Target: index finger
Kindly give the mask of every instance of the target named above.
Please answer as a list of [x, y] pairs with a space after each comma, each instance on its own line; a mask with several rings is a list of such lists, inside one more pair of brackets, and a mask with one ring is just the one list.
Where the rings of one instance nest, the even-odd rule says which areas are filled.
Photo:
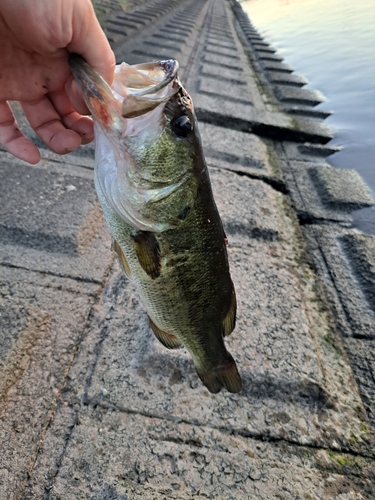
[[25, 137], [19, 128], [17, 122], [9, 105], [8, 102], [0, 102], [0, 143], [14, 156], [32, 164], [35, 164], [39, 162], [41, 157], [37, 147], [30, 140]]

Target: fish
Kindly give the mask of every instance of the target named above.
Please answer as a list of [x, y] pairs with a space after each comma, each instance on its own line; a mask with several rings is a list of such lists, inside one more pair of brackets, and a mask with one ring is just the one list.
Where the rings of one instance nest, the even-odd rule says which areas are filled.
[[232, 393], [240, 392], [242, 382], [236, 363], [226, 347], [224, 339], [235, 329], [237, 302], [228, 262], [227, 240], [213, 196], [207, 165], [204, 158], [197, 122], [191, 98], [178, 79], [178, 61], [169, 60], [133, 65], [123, 63], [116, 66], [113, 83], [111, 87], [79, 55], [71, 54], [69, 60], [71, 69], [93, 118], [96, 148], [94, 177], [97, 194], [113, 239], [112, 249], [117, 253], [122, 269], [135, 283], [155, 337], [168, 349], [186, 348], [193, 360], [197, 374], [208, 390], [215, 395], [223, 388]]

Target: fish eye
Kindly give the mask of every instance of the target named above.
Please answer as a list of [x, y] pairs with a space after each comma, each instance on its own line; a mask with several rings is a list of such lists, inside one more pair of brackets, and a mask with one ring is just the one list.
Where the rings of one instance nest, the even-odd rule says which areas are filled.
[[185, 137], [191, 132], [192, 128], [192, 124], [188, 116], [184, 115], [183, 115], [171, 122], [171, 127], [173, 131], [176, 135], [181, 137]]

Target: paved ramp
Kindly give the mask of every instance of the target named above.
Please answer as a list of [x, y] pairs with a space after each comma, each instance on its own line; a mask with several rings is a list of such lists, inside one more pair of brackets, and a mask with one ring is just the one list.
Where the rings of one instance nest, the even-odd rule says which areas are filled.
[[201, 383], [185, 350], [167, 351], [154, 337], [133, 285], [124, 276], [110, 249], [110, 239], [93, 187], [93, 145], [62, 158], [44, 149], [41, 163], [32, 167], [0, 151], [1, 188], [0, 239], [1, 274], [0, 359], [0, 498], [17, 499], [232, 499], [374, 499], [374, 353], [374, 238], [351, 229], [351, 211], [375, 203], [357, 173], [330, 168], [324, 159], [335, 151], [327, 144], [332, 136], [315, 106], [323, 98], [318, 92], [303, 89], [305, 83], [254, 30], [236, 2], [221, 0], [154, 1], [130, 4], [125, 12], [117, 2], [95, 2], [118, 61], [137, 62], [173, 57], [181, 61], [180, 77], [193, 97], [216, 200], [228, 236], [230, 265], [238, 297], [238, 325], [227, 341], [245, 383], [241, 394], [210, 394]]

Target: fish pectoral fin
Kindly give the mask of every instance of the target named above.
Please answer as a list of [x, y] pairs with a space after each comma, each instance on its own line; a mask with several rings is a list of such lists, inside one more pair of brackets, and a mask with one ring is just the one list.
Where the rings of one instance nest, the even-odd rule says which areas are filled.
[[144, 271], [153, 279], [156, 279], [160, 274], [161, 267], [160, 252], [160, 246], [154, 234], [148, 231], [143, 231], [131, 236], [136, 254], [139, 262]]
[[129, 265], [125, 256], [121, 248], [117, 242], [116, 240], [113, 240], [112, 246], [112, 250], [115, 251], [119, 259], [120, 264], [124, 272], [129, 279], [131, 276], [131, 271]]
[[233, 289], [232, 294], [231, 301], [229, 309], [223, 321], [223, 333], [224, 337], [230, 335], [230, 333], [234, 330], [236, 321], [236, 312], [237, 308], [236, 297], [235, 291]]
[[214, 394], [218, 393], [224, 387], [228, 392], [237, 393], [242, 389], [242, 381], [237, 369], [236, 363], [231, 355], [227, 352], [227, 362], [224, 364], [219, 366], [214, 369], [207, 372], [197, 371], [198, 376], [210, 392]]
[[175, 349], [180, 348], [183, 346], [179, 340], [173, 335], [166, 332], [157, 327], [150, 317], [148, 316], [150, 326], [154, 333], [156, 337], [166, 348], [171, 349]]

